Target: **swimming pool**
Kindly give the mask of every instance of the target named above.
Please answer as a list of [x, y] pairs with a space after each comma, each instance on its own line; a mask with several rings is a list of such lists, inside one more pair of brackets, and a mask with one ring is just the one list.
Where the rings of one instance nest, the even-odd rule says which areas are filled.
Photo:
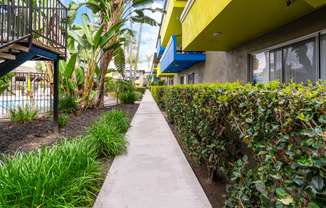
[[[0, 100], [0, 108], [13, 108], [19, 106], [25, 106], [26, 104], [26, 99], [22, 99], [18, 100]], [[34, 102], [35, 106], [40, 107], [46, 107], [51, 105], [51, 99], [35, 99]], [[32, 104], [32, 103], [30, 99], [28, 101], [29, 106], [30, 105]]]

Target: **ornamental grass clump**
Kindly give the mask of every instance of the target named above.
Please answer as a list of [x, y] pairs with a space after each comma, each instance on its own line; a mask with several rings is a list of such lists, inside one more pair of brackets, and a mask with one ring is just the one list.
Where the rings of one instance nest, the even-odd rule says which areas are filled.
[[130, 126], [130, 120], [127, 115], [127, 111], [123, 111], [114, 109], [104, 114], [101, 118], [101, 122], [105, 123], [108, 126], [114, 126], [119, 132], [123, 133], [127, 131]]
[[130, 125], [130, 121], [127, 116], [127, 112], [118, 110], [113, 110], [108, 112], [98, 121], [93, 122], [90, 128], [86, 130], [85, 134], [85, 138], [89, 144], [93, 146], [94, 149], [96, 149], [99, 155], [110, 156], [115, 156], [121, 154], [127, 150], [127, 141], [124, 137], [124, 132], [126, 132]]
[[139, 99], [139, 95], [136, 94], [138, 93], [131, 91], [126, 91], [128, 92], [123, 92], [119, 94], [119, 99], [122, 105], [123, 104], [135, 104], [133, 103]]
[[77, 110], [77, 106], [76, 99], [71, 96], [67, 95], [65, 96], [60, 97], [58, 105], [58, 108], [60, 113], [69, 114], [75, 113]]
[[212, 180], [222, 171], [234, 184], [227, 186], [225, 207], [298, 207], [321, 208], [326, 206], [326, 86], [322, 83], [318, 82], [314, 85], [305, 86], [298, 84], [281, 85], [276, 81], [266, 84], [258, 84], [254, 86], [250, 84], [235, 83], [186, 85], [182, 85], [163, 87], [152, 87], [151, 91], [157, 103], [162, 107], [166, 107], [169, 122], [174, 123], [179, 131], [181, 140], [186, 146], [186, 151], [199, 163], [206, 164], [208, 169], [208, 178]]
[[59, 127], [65, 127], [68, 121], [69, 117], [69, 115], [65, 114], [60, 114], [58, 118]]
[[2, 155], [3, 159], [0, 163], [0, 207], [85, 207], [86, 204], [92, 204], [94, 201], [94, 191], [99, 191], [96, 187], [98, 180], [99, 182], [100, 163], [96, 161], [97, 153], [85, 140], [64, 140], [61, 144], [57, 144], [51, 147], [47, 147], [28, 153], [16, 153], [12, 158], [7, 156]]
[[106, 123], [102, 122], [93, 122], [92, 126], [86, 131], [85, 138], [89, 144], [91, 146], [95, 149], [99, 155], [110, 156], [115, 156], [120, 154], [126, 151], [127, 147], [127, 142], [124, 138], [124, 136], [114, 125], [110, 126], [106, 125]]
[[20, 106], [17, 107], [9, 110], [9, 117], [10, 121], [14, 122], [23, 123], [29, 122], [36, 119], [39, 112], [39, 110], [38, 110], [33, 107], [31, 107], [27, 105], [25, 108], [23, 108]]
[[89, 128], [85, 137], [67, 140], [61, 142], [50, 147], [46, 147], [27, 153], [18, 152], [11, 157], [3, 154], [0, 163], [0, 207], [84, 207], [88, 207], [92, 206], [96, 197], [96, 192], [99, 192], [98, 186], [102, 167], [100, 160], [96, 160], [103, 155], [114, 156], [125, 151], [127, 142], [124, 138], [123, 133], [128, 129], [130, 121], [127, 117], [127, 113], [122, 111], [114, 110], [107, 113]]

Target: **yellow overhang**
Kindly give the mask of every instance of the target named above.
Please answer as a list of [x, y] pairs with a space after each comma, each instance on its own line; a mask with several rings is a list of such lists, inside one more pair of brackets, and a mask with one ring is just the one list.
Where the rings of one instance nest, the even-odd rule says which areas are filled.
[[161, 33], [161, 41], [162, 47], [166, 47], [168, 43], [171, 36], [174, 35], [181, 35], [182, 33], [182, 28], [181, 30], [182, 25], [180, 19], [181, 14], [183, 10], [186, 5], [187, 1], [173, 0], [169, 0], [167, 11], [167, 12], [164, 18], [163, 25]]
[[292, 5], [288, 6], [286, 0], [272, 0], [268, 1], [256, 0], [195, 0], [191, 8], [185, 17], [182, 26], [182, 46], [184, 51], [227, 51], [247, 41], [274, 29], [308, 13], [315, 9], [309, 1], [315, 2], [321, 0], [301, 0], [291, 1]]
[[161, 73], [161, 64], [160, 62], [157, 68], [157, 77], [161, 78], [162, 77], [169, 77], [174, 76], [174, 73]]

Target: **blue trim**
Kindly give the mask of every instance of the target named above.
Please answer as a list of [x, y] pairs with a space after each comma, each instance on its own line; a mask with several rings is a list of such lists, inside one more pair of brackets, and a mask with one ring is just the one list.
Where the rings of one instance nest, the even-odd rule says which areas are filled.
[[28, 53], [24, 53], [17, 56], [15, 60], [10, 60], [3, 62], [5, 63], [0, 64], [0, 77], [1, 77], [18, 67], [22, 64], [29, 60], [33, 59], [36, 55], [37, 54], [30, 52], [26, 52]]
[[197, 64], [206, 60], [206, 55], [200, 52], [188, 52], [178, 53], [177, 50], [177, 44], [176, 35], [172, 35], [172, 44], [168, 46], [167, 50], [161, 60], [161, 73], [178, 73]]
[[161, 39], [159, 39], [159, 44], [157, 50], [157, 58], [160, 59], [164, 53], [164, 52], [166, 48], [161, 46]]
[[59, 55], [34, 46], [32, 46], [30, 51], [17, 55], [15, 60], [9, 60], [4, 62], [0, 64], [0, 77], [1, 77], [18, 67], [27, 61], [31, 60], [35, 58], [43, 57], [47, 59], [47, 60], [51, 60], [58, 61], [59, 59]]
[[32, 52], [38, 55], [39, 56], [53, 60], [59, 60], [59, 55], [45, 50], [34, 46], [32, 46], [30, 52]]

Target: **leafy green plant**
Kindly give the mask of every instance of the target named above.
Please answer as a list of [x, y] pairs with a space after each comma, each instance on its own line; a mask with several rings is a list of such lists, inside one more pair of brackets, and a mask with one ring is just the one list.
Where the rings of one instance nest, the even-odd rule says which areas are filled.
[[66, 126], [69, 116], [70, 115], [64, 114], [60, 114], [58, 118], [59, 126], [59, 127], [63, 127]]
[[67, 96], [69, 95], [60, 97], [58, 105], [59, 112], [62, 113], [67, 114], [71, 114], [77, 111], [77, 106], [76, 99], [71, 96]]
[[137, 100], [142, 99], [143, 95], [141, 92], [135, 92], [135, 95]]
[[11, 157], [1, 154], [2, 158], [0, 161], [0, 207], [88, 207], [93, 205], [95, 197], [94, 193], [99, 191], [97, 185], [100, 180], [99, 176], [101, 168], [101, 163], [97, 159], [103, 154], [109, 156], [114, 156], [125, 151], [127, 142], [124, 138], [123, 134], [129, 127], [130, 122], [125, 111], [113, 110], [108, 112], [90, 127], [86, 132], [85, 137], [67, 140], [61, 142], [54, 145], [26, 153], [17, 152]]
[[9, 110], [9, 117], [10, 121], [15, 122], [24, 123], [29, 122], [36, 119], [39, 112], [39, 110], [37, 110], [34, 108], [27, 105], [25, 108], [23, 108], [19, 106], [17, 108], [13, 108]]
[[11, 94], [15, 94], [9, 90], [9, 86], [11, 79], [11, 78], [15, 76], [15, 73], [10, 73], [12, 72], [8, 73], [5, 75], [1, 77], [0, 78], [0, 96], [4, 91], [8, 90]]
[[106, 156], [115, 156], [120, 154], [126, 151], [127, 147], [127, 142], [124, 138], [124, 135], [121, 133], [119, 131], [114, 125], [110, 126], [103, 122], [94, 122], [90, 128], [86, 131], [85, 137], [89, 144], [95, 148], [97, 150], [98, 154], [102, 154]]
[[119, 99], [122, 104], [135, 104], [133, 103], [139, 99], [139, 95], [138, 95], [134, 92], [127, 91], [127, 92], [120, 93], [119, 95]]
[[145, 93], [146, 89], [146, 87], [136, 87], [135, 91], [140, 92], [143, 94]]
[[94, 200], [94, 191], [98, 191], [95, 185], [99, 182], [100, 163], [96, 160], [97, 154], [85, 140], [64, 140], [62, 143], [40, 149], [34, 152], [24, 153], [17, 152], [12, 158], [8, 156], [2, 155], [2, 160], [0, 160], [0, 203], [1, 207], [83, 207], [93, 204]]
[[101, 118], [101, 122], [105, 123], [108, 126], [114, 126], [118, 131], [122, 133], [127, 131], [130, 126], [130, 121], [127, 115], [127, 113], [126, 111], [116, 110], [111, 110], [103, 115]]
[[266, 85], [260, 84], [254, 86], [237, 82], [233, 83], [225, 83], [169, 86], [161, 87], [151, 87], [152, 94], [159, 106], [166, 107], [169, 121], [175, 123], [188, 153], [199, 163], [206, 164], [209, 171], [208, 177], [214, 180], [214, 176], [223, 171], [234, 184], [229, 186], [225, 207], [309, 207], [324, 208], [326, 203], [326, 186], [325, 182], [326, 160], [326, 141], [326, 88], [322, 83], [318, 82], [314, 85], [305, 86], [293, 83], [286, 86], [274, 81]]

